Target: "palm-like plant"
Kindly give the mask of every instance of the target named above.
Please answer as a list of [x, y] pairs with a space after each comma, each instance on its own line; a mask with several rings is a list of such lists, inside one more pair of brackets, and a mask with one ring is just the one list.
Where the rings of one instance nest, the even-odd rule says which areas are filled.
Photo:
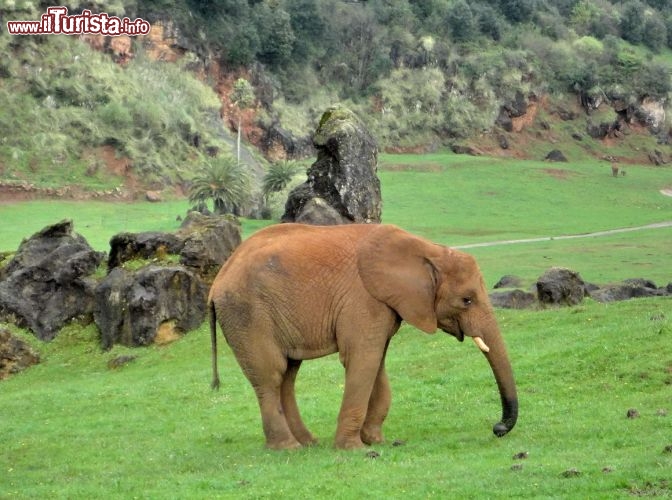
[[262, 186], [262, 192], [266, 200], [273, 193], [282, 191], [289, 183], [298, 172], [300, 167], [295, 161], [284, 160], [271, 164], [263, 179]]
[[206, 204], [212, 198], [214, 205], [214, 213], [219, 214], [231, 213], [239, 214], [241, 208], [250, 200], [250, 177], [243, 164], [238, 164], [235, 158], [227, 155], [211, 159], [205, 163], [193, 178], [189, 194], [190, 203]]

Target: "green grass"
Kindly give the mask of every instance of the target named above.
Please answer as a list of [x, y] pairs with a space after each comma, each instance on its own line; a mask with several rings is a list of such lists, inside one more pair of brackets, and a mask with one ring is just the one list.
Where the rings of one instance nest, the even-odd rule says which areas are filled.
[[[663, 453], [672, 442], [672, 298], [635, 300], [605, 305], [588, 300], [577, 308], [496, 312], [508, 344], [520, 392], [521, 411], [517, 428], [499, 440], [490, 431], [500, 412], [497, 391], [486, 361], [470, 343], [459, 344], [445, 334], [425, 335], [404, 325], [390, 347], [387, 364], [393, 391], [393, 405], [386, 424], [387, 444], [374, 447], [380, 457], [368, 458], [365, 450], [346, 452], [333, 450], [332, 443], [343, 386], [343, 371], [335, 356], [304, 363], [297, 384], [298, 400], [308, 426], [322, 441], [318, 447], [291, 452], [265, 451], [256, 398], [224, 342], [220, 351], [221, 391], [210, 391], [209, 338], [205, 325], [170, 346], [99, 351], [95, 326], [70, 325], [50, 344], [41, 343], [25, 332], [12, 329], [42, 352], [43, 363], [0, 383], [3, 451], [0, 455], [0, 498], [132, 498], [544, 498], [628, 498], [635, 495], [671, 496], [672, 453]], [[584, 164], [562, 166], [437, 154], [423, 157], [381, 156], [384, 220], [450, 245], [587, 232], [672, 219], [672, 200], [657, 192], [670, 184], [669, 169], [630, 167], [626, 178], [611, 179], [608, 165]], [[504, 274], [518, 274], [529, 284], [547, 268], [559, 264], [579, 271], [586, 280], [600, 283], [642, 276], [664, 284], [671, 281], [672, 228], [625, 233], [604, 237], [473, 248], [489, 286]], [[86, 202], [34, 201], [0, 205], [0, 239], [3, 249], [14, 250], [22, 238], [67, 216], [97, 249], [106, 250], [109, 238], [118, 231], [175, 230], [187, 208], [187, 202], [116, 204]], [[138, 359], [120, 368], [108, 369], [109, 360], [129, 353]], [[269, 222], [242, 221], [245, 237]], [[638, 409], [639, 419], [626, 418], [629, 408]], [[525, 461], [511, 458], [519, 452], [529, 452]], [[568, 469], [580, 472], [576, 477], [563, 477]], [[552, 174], [547, 168], [561, 168], [569, 172]], [[392, 447], [394, 439], [406, 444]]]
[[176, 231], [180, 225], [177, 216], [184, 218], [190, 206], [186, 200], [180, 200], [157, 203], [144, 202], [126, 203], [117, 203], [89, 201], [63, 201], [37, 200], [28, 202], [0, 204], [0, 217], [3, 221], [0, 233], [2, 237], [2, 249], [7, 251], [16, 249], [22, 240], [39, 231], [46, 226], [64, 219], [73, 219], [75, 231], [83, 235], [92, 247], [100, 251], [108, 251], [110, 238], [120, 232], [163, 231]]
[[382, 156], [380, 176], [383, 188], [383, 217], [385, 222], [393, 222], [444, 244], [457, 245], [497, 240], [573, 234], [634, 226], [672, 219], [672, 198], [660, 195], [659, 190], [672, 184], [669, 169], [638, 166], [630, 167], [625, 178], [612, 178], [609, 163], [599, 162], [563, 164], [437, 155], [428, 158], [424, 167], [416, 168], [394, 157]]
[[[519, 384], [521, 407], [519, 425], [506, 437], [497, 440], [489, 430], [499, 416], [498, 396], [487, 364], [470, 343], [460, 344], [442, 334], [428, 336], [404, 326], [392, 344], [387, 361], [395, 400], [386, 424], [387, 444], [373, 447], [381, 456], [368, 459], [366, 451], [340, 452], [331, 447], [343, 385], [343, 372], [335, 356], [304, 363], [296, 389], [305, 420], [322, 442], [318, 447], [292, 452], [271, 452], [263, 449], [263, 439], [255, 397], [227, 348], [221, 351], [223, 386], [218, 393], [209, 389], [209, 341], [205, 326], [168, 347], [132, 350], [119, 348], [104, 354], [94, 347], [95, 329], [69, 329], [48, 345], [42, 347], [44, 363], [2, 383], [3, 452], [0, 456], [0, 490], [5, 498], [85, 498], [105, 493], [106, 498], [264, 498], [275, 496], [334, 498], [513, 498], [625, 498], [635, 488], [672, 494], [669, 478], [672, 456], [662, 450], [672, 442], [672, 406], [669, 395], [672, 376], [670, 299], [644, 299], [609, 305], [588, 302], [578, 308], [529, 312], [497, 311], [506, 336]], [[116, 371], [107, 368], [107, 362], [115, 356], [132, 353], [139, 358]], [[629, 408], [638, 409], [639, 419], [625, 418]], [[564, 471], [577, 469], [582, 475], [565, 479]], [[513, 460], [514, 453], [529, 452], [527, 460]], [[406, 442], [403, 446], [391, 446], [394, 439]]]

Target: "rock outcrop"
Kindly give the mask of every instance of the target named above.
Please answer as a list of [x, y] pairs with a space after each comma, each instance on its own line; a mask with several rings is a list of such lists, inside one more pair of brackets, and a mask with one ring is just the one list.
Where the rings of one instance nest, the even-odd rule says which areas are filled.
[[644, 279], [629, 279], [620, 283], [610, 284], [591, 291], [590, 297], [599, 302], [609, 302], [626, 300], [634, 298], [645, 297], [663, 296], [670, 295], [669, 287], [658, 288], [652, 281]]
[[113, 236], [110, 241], [110, 250], [108, 258], [108, 270], [111, 270], [129, 261], [139, 259], [152, 259], [165, 254], [179, 254], [184, 245], [183, 240], [173, 233], [157, 232], [142, 232], [140, 233], [119, 233]]
[[132, 233], [120, 233], [112, 237], [110, 244], [110, 252], [108, 260], [108, 271], [136, 259], [161, 261], [170, 255], [179, 256], [179, 263], [194, 272], [206, 282], [211, 282], [223, 263], [241, 242], [241, 228], [237, 218], [230, 216], [209, 216], [191, 210], [176, 233], [154, 232]]
[[495, 307], [510, 309], [526, 309], [534, 307], [537, 303], [537, 297], [532, 293], [517, 289], [511, 290], [493, 292], [489, 295], [492, 305]]
[[555, 267], [548, 269], [535, 283], [536, 294], [519, 289], [521, 283], [518, 278], [507, 275], [501, 278], [493, 288], [517, 288], [491, 292], [489, 296], [494, 307], [520, 309], [533, 309], [545, 305], [564, 305], [571, 306], [579, 304], [587, 296], [598, 302], [609, 302], [626, 300], [642, 297], [659, 297], [672, 295], [672, 282], [664, 287], [657, 287], [655, 283], [650, 280], [642, 278], [627, 279], [621, 282], [604, 285], [600, 285], [584, 282], [578, 273], [568, 269]]
[[528, 111], [528, 98], [521, 92], [517, 90], [515, 97], [501, 106], [498, 116], [495, 121], [495, 124], [498, 125], [508, 132], [514, 131], [514, 119], [524, 116]]
[[312, 141], [317, 151], [317, 159], [308, 171], [308, 178], [305, 183], [292, 190], [286, 203], [282, 222], [300, 222], [317, 224], [334, 223], [379, 223], [381, 219], [381, 200], [380, 183], [376, 174], [378, 148], [374, 139], [356, 115], [343, 106], [337, 105], [329, 108], [323, 115]]
[[18, 326], [28, 327], [40, 340], [50, 340], [54, 338], [61, 327], [73, 319], [90, 316], [93, 311], [93, 294], [96, 284], [92, 276], [104, 258], [104, 254], [93, 250], [82, 236], [73, 231], [73, 224], [71, 220], [65, 220], [46, 228], [23, 241], [12, 260], [5, 266], [0, 276], [0, 316], [11, 317]]
[[100, 331], [100, 341], [103, 349], [109, 349], [117, 343], [132, 347], [148, 345], [155, 342], [164, 343], [177, 339], [184, 333], [199, 326], [205, 318], [207, 289], [195, 275], [181, 266], [158, 266], [148, 265], [135, 272], [127, 271], [121, 268], [114, 268], [95, 290], [95, 302], [94, 319]]
[[565, 268], [553, 267], [546, 271], [542, 276], [538, 278], [536, 285], [538, 299], [540, 303], [551, 305], [576, 305], [583, 301], [585, 294], [585, 284], [578, 273]]
[[554, 149], [548, 153], [544, 159], [548, 161], [555, 162], [567, 162], [567, 158], [565, 156], [560, 150]]
[[197, 212], [190, 212], [181, 225], [180, 230], [176, 233], [183, 243], [180, 253], [180, 263], [200, 277], [204, 282], [211, 283], [222, 265], [239, 245], [242, 241], [240, 224], [235, 217], [227, 216], [205, 216]]

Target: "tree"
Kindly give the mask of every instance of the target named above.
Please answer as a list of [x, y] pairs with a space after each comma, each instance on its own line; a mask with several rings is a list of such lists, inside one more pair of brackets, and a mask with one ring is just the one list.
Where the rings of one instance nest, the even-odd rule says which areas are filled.
[[238, 165], [240, 162], [241, 134], [242, 124], [242, 110], [248, 108], [254, 103], [255, 97], [253, 88], [247, 80], [243, 78], [238, 78], [234, 84], [230, 98], [232, 102], [238, 109], [237, 146], [236, 157]]
[[476, 21], [472, 11], [468, 3], [463, 0], [456, 0], [448, 9], [445, 20], [449, 28], [453, 41], [460, 42], [468, 41], [474, 38], [476, 34]]
[[226, 155], [211, 159], [204, 164], [194, 177], [189, 192], [189, 203], [207, 204], [212, 198], [214, 205], [214, 212], [218, 214], [233, 213], [237, 215], [250, 198], [250, 178], [243, 165], [238, 164], [233, 157]]
[[668, 32], [667, 27], [664, 20], [657, 16], [650, 15], [652, 16], [647, 16], [644, 27], [644, 33], [643, 41], [645, 45], [658, 54], [667, 44]]
[[275, 68], [279, 68], [288, 62], [291, 56], [296, 36], [292, 28], [290, 14], [278, 5], [277, 2], [265, 1], [257, 5], [256, 12], [256, 21], [260, 42], [260, 50], [257, 55], [259, 60]]
[[535, 4], [534, 0], [500, 0], [500, 8], [505, 17], [511, 21], [517, 23], [529, 21], [535, 13]]
[[316, 3], [312, 0], [297, 0], [288, 4], [288, 12], [290, 16], [291, 27], [295, 37], [292, 57], [294, 60], [307, 58], [317, 51], [321, 43], [321, 39], [325, 30], [325, 23], [318, 10]]
[[480, 32], [485, 35], [496, 41], [500, 41], [503, 29], [503, 23], [501, 18], [492, 6], [485, 4], [474, 4], [472, 11], [476, 19], [476, 23]]
[[623, 5], [621, 16], [620, 29], [622, 38], [634, 44], [638, 44], [642, 42], [644, 35], [644, 31], [645, 19], [643, 15], [646, 8], [644, 4], [638, 0], [632, 0]]
[[653, 61], [646, 64], [643, 68], [635, 82], [638, 88], [636, 89], [640, 95], [648, 95], [654, 98], [661, 99], [665, 99], [672, 89], [671, 70], [666, 64]]
[[343, 89], [345, 94], [355, 95], [365, 90], [383, 74], [387, 71], [386, 65], [390, 66], [389, 51], [381, 42], [381, 35], [384, 30], [377, 21], [371, 10], [358, 4], [338, 3], [329, 26], [331, 33], [327, 54], [333, 54], [332, 72], [331, 79], [337, 79], [344, 83]]

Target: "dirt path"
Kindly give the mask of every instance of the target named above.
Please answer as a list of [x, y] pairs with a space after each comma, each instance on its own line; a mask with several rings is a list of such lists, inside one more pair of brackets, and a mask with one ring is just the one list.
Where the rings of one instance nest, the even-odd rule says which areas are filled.
[[528, 243], [585, 238], [599, 237], [612, 235], [622, 233], [651, 229], [658, 229], [672, 227], [672, 221], [663, 221], [665, 222], [654, 223], [646, 225], [626, 228], [620, 228], [609, 230], [571, 235], [567, 235], [511, 240], [505, 240], [454, 246], [452, 248], [462, 249], [466, 249], [482, 247], [487, 247], [516, 244]]

